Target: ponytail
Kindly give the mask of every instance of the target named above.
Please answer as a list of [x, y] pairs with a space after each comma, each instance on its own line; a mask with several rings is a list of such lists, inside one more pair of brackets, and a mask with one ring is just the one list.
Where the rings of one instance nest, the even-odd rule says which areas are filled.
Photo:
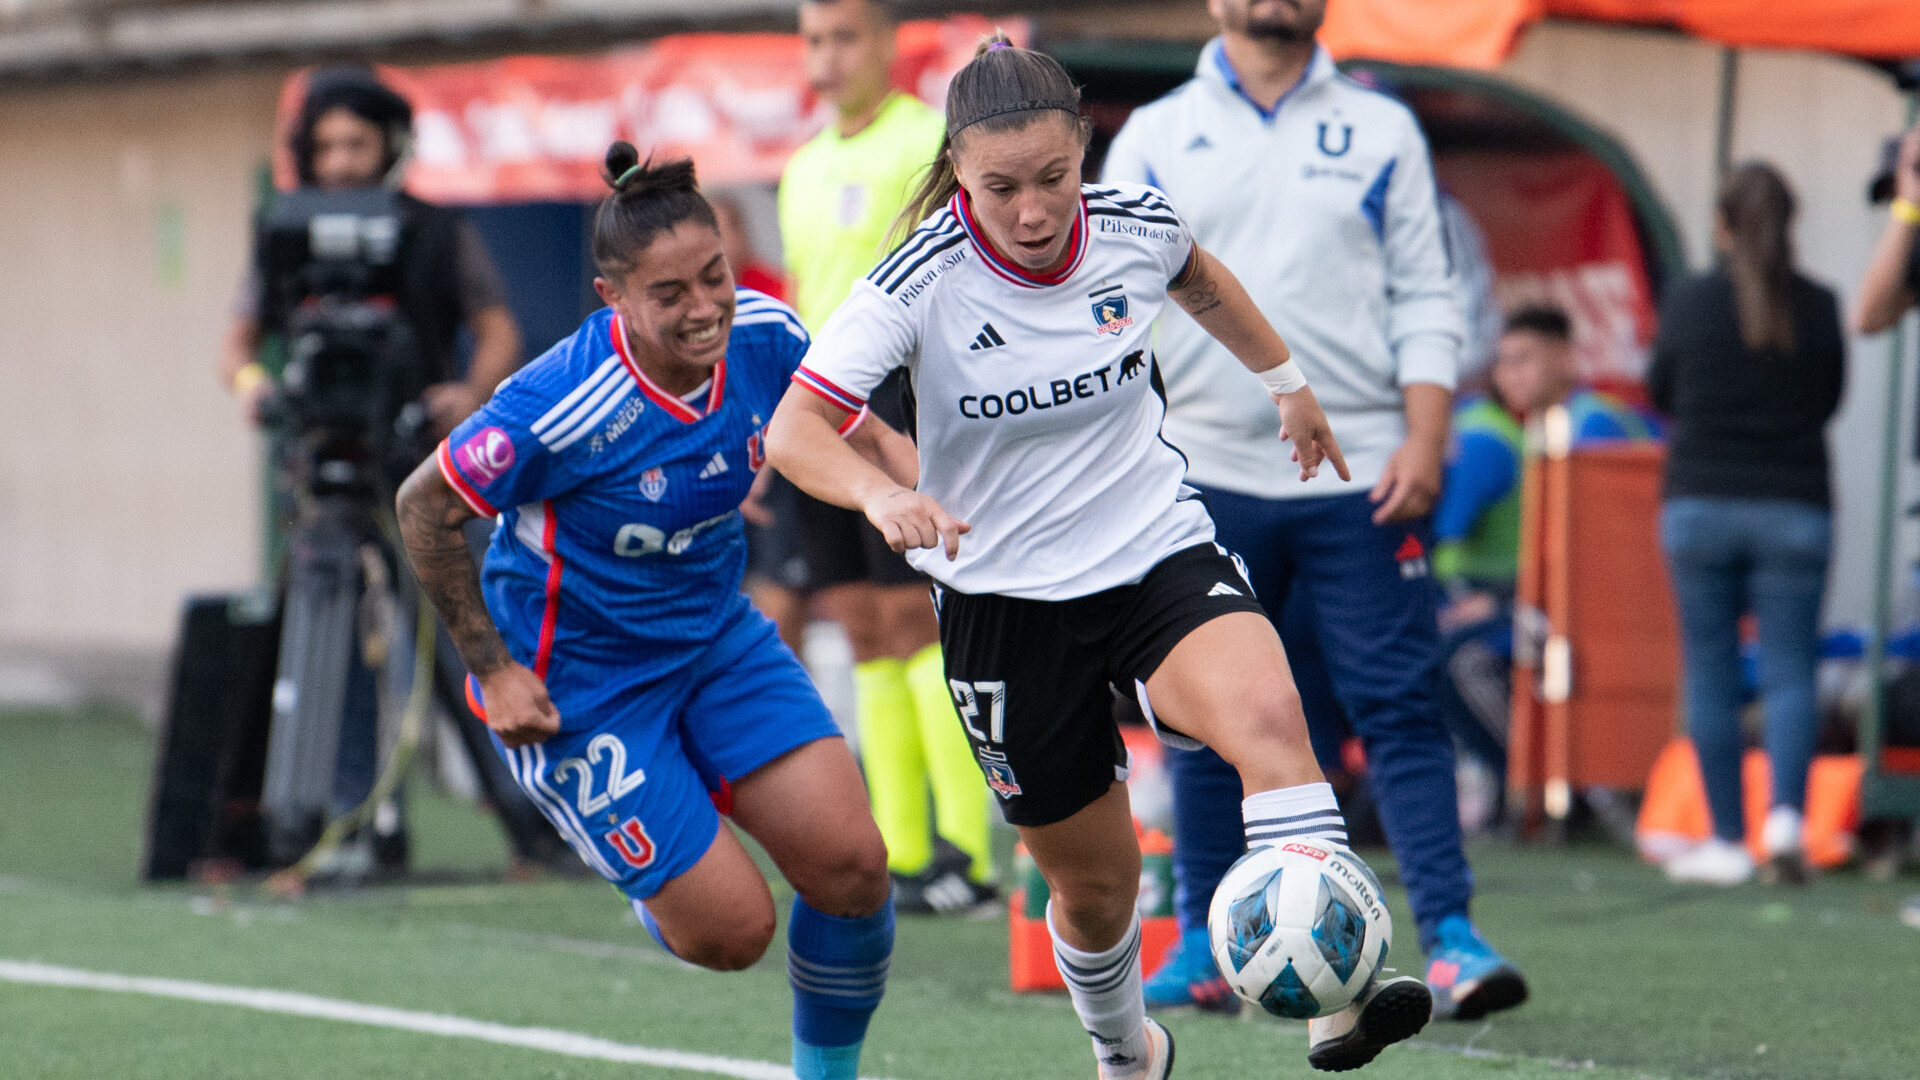
[[1791, 352], [1795, 342], [1791, 303], [1793, 273], [1790, 228], [1795, 212], [1795, 199], [1783, 176], [1772, 165], [1752, 161], [1737, 168], [1723, 185], [1717, 202], [1718, 216], [1733, 240], [1726, 258], [1734, 289], [1737, 316], [1742, 339], [1749, 350]]
[[613, 190], [601, 203], [594, 217], [591, 251], [598, 274], [616, 279], [633, 270], [639, 256], [659, 232], [670, 230], [686, 220], [718, 230], [717, 220], [710, 204], [699, 191], [692, 161], [683, 157], [655, 166], [650, 159], [643, 163], [634, 145], [618, 140], [609, 147], [604, 162], [603, 177]]
[[1066, 112], [1078, 126], [1083, 146], [1091, 133], [1091, 125], [1079, 115], [1080, 92], [1059, 62], [1047, 54], [1015, 46], [1004, 31], [997, 30], [979, 44], [974, 58], [952, 78], [947, 94], [945, 131], [936, 155], [926, 168], [893, 226], [894, 235], [902, 235], [947, 203], [960, 189], [951, 158], [957, 138], [964, 130], [1008, 131], [1023, 128], [1042, 112]]

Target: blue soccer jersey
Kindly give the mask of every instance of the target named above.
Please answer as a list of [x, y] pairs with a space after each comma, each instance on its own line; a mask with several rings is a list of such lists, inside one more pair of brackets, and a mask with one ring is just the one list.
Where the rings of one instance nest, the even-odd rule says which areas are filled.
[[514, 658], [544, 679], [556, 657], [576, 656], [593, 667], [616, 662], [633, 682], [649, 682], [689, 663], [747, 603], [739, 590], [747, 551], [738, 508], [764, 460], [764, 428], [808, 346], [808, 336], [791, 308], [763, 294], [740, 288], [727, 351], [706, 391], [685, 401], [658, 388], [629, 355], [621, 319], [609, 308], [592, 314], [578, 331], [515, 374], [436, 450], [442, 475], [475, 512], [498, 520], [483, 568], [486, 603]]

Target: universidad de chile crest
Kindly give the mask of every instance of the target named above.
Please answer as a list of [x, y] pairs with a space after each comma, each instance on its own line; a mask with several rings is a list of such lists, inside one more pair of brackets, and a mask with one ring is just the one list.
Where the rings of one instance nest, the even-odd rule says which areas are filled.
[[653, 467], [646, 470], [642, 475], [640, 486], [641, 495], [650, 501], [657, 502], [664, 496], [667, 488], [667, 478], [663, 469], [659, 467]]
[[1117, 334], [1134, 324], [1129, 315], [1128, 299], [1124, 292], [1115, 292], [1095, 299], [1091, 306], [1098, 335]]

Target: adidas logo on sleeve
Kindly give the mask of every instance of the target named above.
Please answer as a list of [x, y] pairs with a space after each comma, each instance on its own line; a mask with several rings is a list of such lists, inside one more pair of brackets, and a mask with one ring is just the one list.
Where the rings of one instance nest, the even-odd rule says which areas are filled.
[[698, 475], [699, 479], [710, 479], [718, 476], [728, 471], [728, 466], [722, 453], [716, 452]]

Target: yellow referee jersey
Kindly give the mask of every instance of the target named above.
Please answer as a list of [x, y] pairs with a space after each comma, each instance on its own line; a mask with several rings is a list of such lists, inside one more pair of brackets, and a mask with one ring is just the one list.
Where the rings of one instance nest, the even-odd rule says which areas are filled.
[[872, 123], [850, 138], [843, 138], [832, 124], [799, 149], [787, 164], [779, 189], [778, 208], [785, 259], [792, 282], [792, 304], [811, 333], [816, 331], [848, 295], [854, 282], [871, 270], [885, 252], [892, 222], [906, 202], [916, 181], [937, 152], [944, 128], [944, 116], [910, 95], [896, 91], [884, 102]]

